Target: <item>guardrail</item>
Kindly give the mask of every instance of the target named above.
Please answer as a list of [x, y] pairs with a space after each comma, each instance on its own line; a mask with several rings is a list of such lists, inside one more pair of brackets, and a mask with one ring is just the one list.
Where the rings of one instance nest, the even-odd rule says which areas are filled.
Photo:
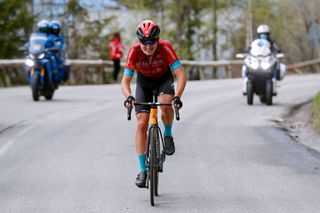
[[[243, 64], [243, 60], [232, 60], [210, 61], [201, 61], [181, 60], [182, 66], [186, 67], [187, 75], [191, 73], [187, 71], [194, 70], [198, 71], [199, 76], [200, 80], [205, 79], [205, 71], [207, 67], [212, 68], [212, 73], [210, 76], [216, 77], [216, 69], [215, 68], [224, 67], [225, 73], [225, 77], [229, 78], [233, 77], [233, 66], [240, 66]], [[98, 72], [103, 73], [99, 70], [104, 70], [104, 72], [112, 72], [113, 63], [112, 61], [104, 60], [89, 60], [71, 59], [66, 60], [66, 64], [72, 66], [73, 72], [78, 71], [86, 72], [84, 71], [94, 68]], [[304, 74], [300, 69], [301, 68], [320, 64], [320, 58], [316, 59], [287, 65], [287, 70], [291, 70], [299, 74]], [[0, 59], [0, 68], [7, 68], [8, 70], [12, 70], [12, 68], [19, 68], [23, 69], [25, 61], [25, 59]], [[121, 66], [125, 66], [125, 61], [121, 61]], [[8, 81], [8, 77], [5, 75], [6, 81]], [[109, 68], [111, 69], [103, 69], [105, 68]], [[239, 72], [237, 76], [239, 76]], [[1, 72], [0, 75], [1, 78]]]
[[[185, 60], [181, 60], [181, 64], [189, 66], [208, 67], [215, 67], [224, 66], [235, 65], [239, 65], [243, 63], [242, 60], [230, 60], [210, 61], [197, 61]], [[96, 60], [91, 60], [71, 59], [67, 59], [65, 64], [79, 66], [85, 65], [88, 66], [113, 66], [113, 62], [108, 60], [100, 60], [102, 59]], [[25, 59], [0, 59], [0, 67], [5, 66], [19, 66], [24, 65], [25, 61]], [[122, 60], [121, 65], [123, 66], [126, 64]]]
[[320, 58], [318, 59], [317, 59], [301, 62], [287, 65], [286, 68], [288, 70], [293, 70], [297, 73], [302, 74], [304, 73], [298, 69], [300, 68], [304, 68], [303, 67], [315, 65], [320, 64]]
[[[224, 67], [236, 65], [241, 65], [243, 64], [243, 60], [231, 60], [209, 61], [197, 61], [185, 60], [181, 60], [182, 64], [187, 66], [204, 67]], [[92, 60], [70, 59], [66, 59], [66, 64], [73, 66], [94, 66], [111, 67], [113, 66], [113, 62], [108, 60]], [[24, 65], [25, 59], [0, 59], [0, 67], [19, 67]], [[319, 59], [315, 59], [296, 63], [287, 65], [287, 70], [291, 70], [300, 68], [317, 64], [320, 64], [320, 57]], [[121, 62], [121, 65], [124, 66], [126, 62]]]

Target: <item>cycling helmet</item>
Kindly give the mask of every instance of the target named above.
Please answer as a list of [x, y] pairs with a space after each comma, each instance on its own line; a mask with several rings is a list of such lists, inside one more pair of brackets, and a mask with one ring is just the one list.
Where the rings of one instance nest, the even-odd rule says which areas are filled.
[[139, 24], [137, 28], [136, 34], [138, 38], [141, 42], [149, 41], [152, 43], [153, 43], [159, 39], [160, 31], [160, 29], [158, 25], [152, 21], [150, 20], [145, 20]]
[[55, 20], [51, 22], [50, 25], [50, 32], [53, 34], [59, 34], [61, 29], [61, 23], [59, 21]]
[[45, 20], [40, 20], [42, 21], [38, 22], [37, 27], [38, 27], [38, 31], [41, 33], [49, 33], [49, 29], [50, 25], [49, 21]]

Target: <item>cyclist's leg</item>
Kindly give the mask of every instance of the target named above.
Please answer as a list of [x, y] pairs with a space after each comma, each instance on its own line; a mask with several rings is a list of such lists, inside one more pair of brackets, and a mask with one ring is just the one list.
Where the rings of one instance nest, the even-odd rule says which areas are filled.
[[[171, 102], [175, 93], [173, 79], [169, 76], [166, 81], [165, 81], [160, 85], [158, 89], [159, 95], [159, 102]], [[171, 106], [161, 106], [161, 118], [164, 124], [165, 130], [164, 132], [164, 136], [172, 136], [171, 131], [173, 121], [174, 117], [174, 112]]]
[[140, 188], [144, 188], [146, 185], [146, 176], [147, 178], [146, 171], [146, 159], [147, 139], [147, 131], [148, 127], [149, 113], [138, 113], [136, 117], [138, 121], [136, 135], [136, 149], [138, 160], [139, 167], [139, 171], [135, 184]]
[[[150, 107], [146, 106], [136, 106], [135, 108], [137, 120], [138, 121], [137, 125], [136, 136], [136, 150], [138, 155], [142, 155], [146, 153], [147, 139], [147, 135], [148, 123], [149, 119]], [[141, 85], [137, 84], [136, 89], [136, 101], [139, 102], [148, 102], [152, 101], [152, 91], [147, 87], [142, 87]]]
[[[162, 106], [161, 109], [161, 118], [164, 124], [164, 128], [165, 152], [167, 155], [171, 155], [175, 152], [175, 148], [173, 139], [172, 134], [172, 125], [174, 117], [174, 112], [171, 106]], [[174, 88], [173, 79], [170, 78], [162, 84], [158, 89], [160, 95], [159, 96], [159, 101], [162, 102], [171, 102], [173, 98], [174, 94]]]
[[[145, 160], [147, 145], [147, 131], [148, 127], [149, 117], [150, 108], [143, 106], [136, 106], [135, 109], [137, 114], [136, 115], [137, 119], [136, 142], [136, 151], [138, 156], [139, 168], [139, 173], [136, 179], [136, 185], [139, 187], [144, 188], [146, 185], [146, 169]], [[150, 101], [150, 92], [144, 88], [137, 84], [136, 91], [136, 101], [139, 102], [143, 102]], [[151, 101], [152, 99], [152, 94], [151, 96]]]
[[143, 112], [144, 113], [139, 113], [136, 115], [137, 119], [137, 123], [136, 138], [136, 151], [138, 155], [145, 155], [147, 146], [147, 133], [149, 117], [149, 113]]
[[[169, 135], [166, 134], [166, 130], [171, 132], [171, 128], [169, 131], [167, 126], [171, 126], [173, 122], [174, 114], [174, 112], [171, 106], [161, 106], [161, 118], [165, 126], [165, 136], [173, 136], [169, 134]], [[159, 102], [171, 102], [173, 98], [173, 96], [169, 94], [163, 94], [159, 96]]]

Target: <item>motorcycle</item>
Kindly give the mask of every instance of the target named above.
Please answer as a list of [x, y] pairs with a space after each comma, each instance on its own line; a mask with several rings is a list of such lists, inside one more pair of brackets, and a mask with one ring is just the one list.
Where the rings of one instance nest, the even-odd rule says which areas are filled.
[[48, 39], [47, 35], [43, 33], [32, 33], [28, 44], [27, 51], [27, 56], [25, 64], [26, 64], [26, 71], [28, 80], [32, 90], [33, 101], [39, 101], [40, 96], [44, 96], [48, 100], [52, 100], [56, 88], [58, 88], [60, 80], [58, 76], [54, 76], [54, 70], [56, 66], [54, 58], [52, 53], [60, 51], [59, 49], [54, 47], [46, 48], [46, 43]]
[[247, 96], [247, 104], [252, 106], [254, 94], [259, 95], [261, 103], [265, 103], [268, 105], [272, 105], [273, 97], [277, 95], [276, 88], [276, 80], [282, 80], [284, 76], [285, 68], [283, 72], [283, 66], [286, 66], [279, 63], [279, 59], [285, 56], [281, 53], [276, 54], [271, 52], [270, 48], [270, 44], [267, 40], [263, 39], [257, 39], [251, 43], [251, 49], [249, 53], [240, 53], [236, 55], [237, 58], [244, 59], [244, 65], [242, 70], [244, 79], [243, 84], [243, 94]]

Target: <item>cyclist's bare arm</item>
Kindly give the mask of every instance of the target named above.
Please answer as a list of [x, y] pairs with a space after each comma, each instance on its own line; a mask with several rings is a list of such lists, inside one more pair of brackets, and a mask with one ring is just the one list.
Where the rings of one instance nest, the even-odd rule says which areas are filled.
[[132, 77], [130, 76], [123, 76], [121, 84], [122, 91], [123, 95], [127, 98], [127, 97], [132, 95], [131, 92], [130, 81], [131, 83]]
[[174, 95], [181, 97], [185, 88], [186, 84], [186, 75], [184, 70], [183, 67], [178, 67], [180, 68], [177, 68], [174, 72], [177, 78], [177, 85], [176, 94]]

